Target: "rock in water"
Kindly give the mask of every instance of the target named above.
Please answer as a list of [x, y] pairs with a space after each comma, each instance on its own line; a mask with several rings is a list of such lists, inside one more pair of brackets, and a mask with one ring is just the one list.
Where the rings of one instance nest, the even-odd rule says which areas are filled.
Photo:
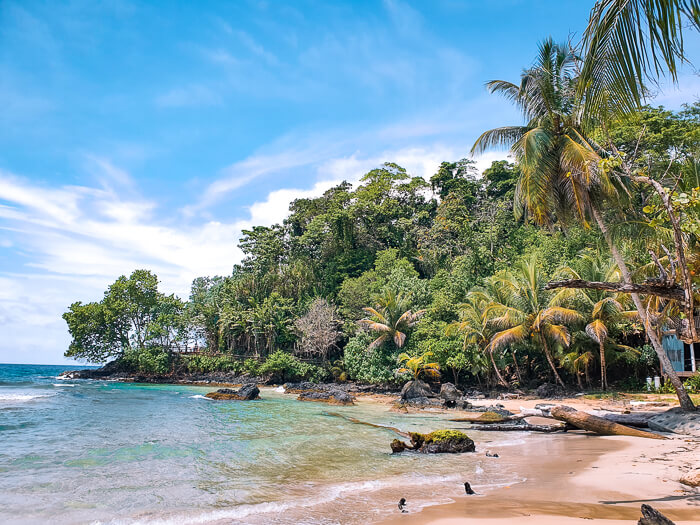
[[465, 493], [468, 495], [475, 495], [476, 493], [471, 487], [469, 483], [467, 482], [464, 483]]
[[454, 407], [459, 399], [461, 395], [458, 389], [451, 382], [441, 384], [440, 393], [440, 398], [442, 398], [446, 407]]
[[354, 405], [353, 397], [346, 392], [338, 389], [322, 391], [306, 391], [301, 393], [297, 399], [301, 401], [317, 401], [340, 405]]
[[400, 510], [402, 513], [406, 513], [409, 512], [405, 509], [406, 505], [406, 500], [405, 498], [401, 498], [398, 504], [399, 511]]
[[259, 399], [259, 391], [258, 386], [252, 383], [244, 385], [238, 390], [228, 389], [226, 388], [220, 389], [215, 392], [207, 393], [205, 397], [217, 400], [252, 400]]
[[454, 453], [471, 452], [475, 451], [475, 444], [467, 435], [459, 431], [453, 430], [438, 430], [427, 434], [411, 433], [411, 440], [413, 445], [413, 449], [425, 453]]
[[412, 446], [398, 439], [394, 439], [391, 443], [390, 445], [392, 450], [392, 453], [398, 453], [402, 452], [407, 449], [410, 450]]

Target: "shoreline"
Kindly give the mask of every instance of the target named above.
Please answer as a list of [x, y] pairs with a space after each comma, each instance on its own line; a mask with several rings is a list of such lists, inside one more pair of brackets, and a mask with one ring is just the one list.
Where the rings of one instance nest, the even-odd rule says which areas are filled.
[[[550, 435], [548, 445], [538, 451], [524, 444], [501, 453], [498, 446], [491, 447], [509, 467], [515, 467], [528, 475], [525, 481], [475, 496], [459, 495], [452, 503], [428, 507], [416, 513], [398, 514], [379, 523], [383, 525], [475, 525], [481, 523], [504, 525], [512, 523], [538, 523], [548, 525], [581, 523], [585, 520], [609, 524], [634, 524], [641, 516], [640, 508], [643, 503], [651, 505], [679, 525], [700, 523], [700, 490], [685, 486], [678, 482], [682, 469], [697, 463], [698, 440], [679, 438], [660, 441], [621, 436], [597, 436], [572, 431], [568, 435]], [[527, 450], [527, 455], [517, 454]]]

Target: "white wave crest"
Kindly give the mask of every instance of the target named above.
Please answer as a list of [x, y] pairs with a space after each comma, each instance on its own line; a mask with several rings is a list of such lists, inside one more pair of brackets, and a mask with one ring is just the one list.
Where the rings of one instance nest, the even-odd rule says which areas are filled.
[[0, 402], [25, 402], [40, 398], [50, 397], [56, 395], [56, 393], [38, 394], [0, 393]]
[[214, 401], [210, 398], [207, 398], [207, 397], [203, 395], [198, 394], [196, 395], [189, 396], [189, 398], [196, 399], [204, 399], [210, 401]]
[[56, 387], [74, 387], [77, 385], [73, 384], [64, 383], [62, 384], [58, 384], [54, 383], [53, 386]]

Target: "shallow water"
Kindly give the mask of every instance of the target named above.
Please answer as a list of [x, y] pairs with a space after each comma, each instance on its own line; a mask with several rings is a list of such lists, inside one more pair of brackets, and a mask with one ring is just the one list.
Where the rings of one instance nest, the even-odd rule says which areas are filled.
[[392, 431], [355, 424], [328, 414], [334, 412], [405, 430], [426, 431], [459, 425], [445, 422], [445, 415], [411, 415], [389, 412], [386, 407], [366, 402], [347, 408], [302, 401], [266, 388], [258, 402], [216, 402], [202, 397], [210, 388], [81, 380], [59, 381], [55, 377], [67, 367], [0, 365], [0, 523], [310, 523], [321, 524], [374, 522], [396, 512], [396, 501], [405, 496], [412, 513], [427, 505], [447, 502], [464, 492], [462, 486], [467, 479], [480, 492], [523, 480], [520, 474], [482, 455], [487, 447], [522, 443], [523, 433], [499, 436], [471, 433], [477, 444], [477, 454], [430, 456], [414, 453], [390, 455], [389, 442], [397, 436]]

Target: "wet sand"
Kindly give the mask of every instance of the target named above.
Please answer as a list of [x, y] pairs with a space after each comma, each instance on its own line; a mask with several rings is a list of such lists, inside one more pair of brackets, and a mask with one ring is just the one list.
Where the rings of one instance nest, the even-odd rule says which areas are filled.
[[[641, 516], [640, 508], [643, 502], [651, 505], [679, 525], [700, 523], [700, 489], [687, 487], [678, 482], [679, 477], [690, 468], [700, 468], [700, 440], [677, 437], [665, 441], [619, 436], [603, 437], [577, 432], [549, 435], [544, 445], [539, 435], [536, 445], [527, 443], [501, 450], [496, 446], [477, 442], [477, 454], [484, 455], [487, 448], [501, 457], [484, 459], [502, 462], [505, 468], [522, 474], [526, 481], [505, 487], [492, 489], [475, 496], [466, 496], [462, 487], [455, 487], [454, 503], [429, 507], [419, 512], [402, 514], [397, 510], [395, 516], [381, 523], [385, 525], [464, 525], [479, 524], [496, 525], [517, 523], [560, 524], [588, 523], [623, 524], [635, 523]], [[601, 403], [581, 400], [568, 400], [562, 403], [582, 409], [598, 408]], [[541, 400], [524, 401], [515, 400], [502, 403], [517, 413], [519, 406], [531, 407]]]

